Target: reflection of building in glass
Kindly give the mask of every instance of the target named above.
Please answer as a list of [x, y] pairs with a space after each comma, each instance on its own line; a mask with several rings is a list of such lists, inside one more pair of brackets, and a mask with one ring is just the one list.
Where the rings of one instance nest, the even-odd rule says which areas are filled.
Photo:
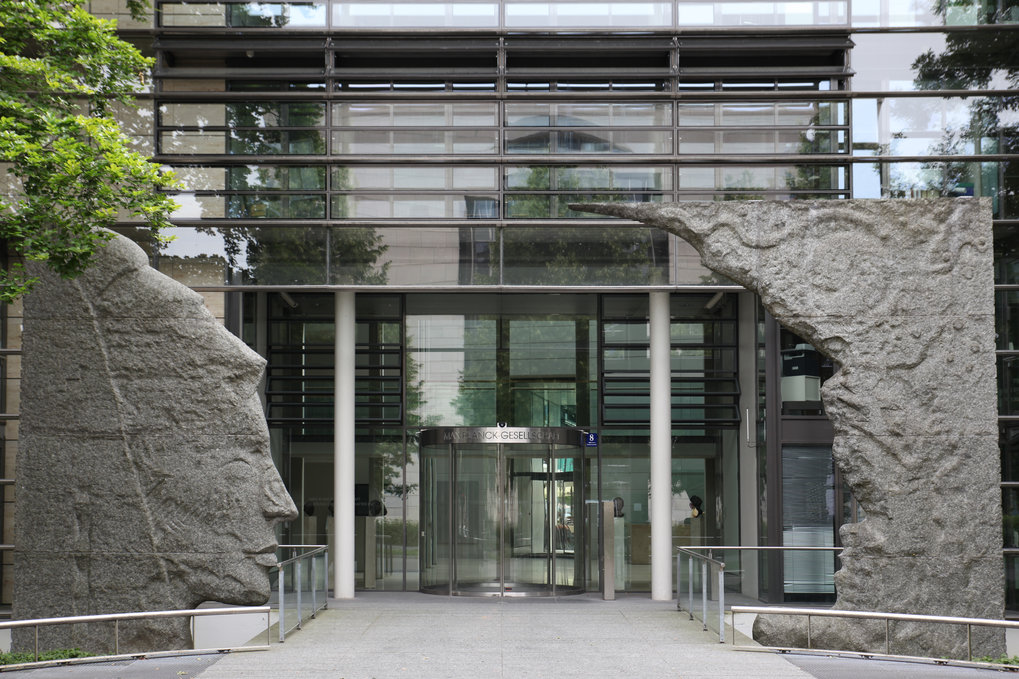
[[[837, 368], [767, 316], [752, 296], [702, 267], [692, 247], [655, 229], [571, 211], [574, 202], [953, 197], [989, 196], [994, 210], [1007, 587], [1010, 606], [1019, 608], [1019, 426], [1019, 262], [1016, 79], [1016, 10], [1007, 3], [871, 2], [600, 2], [483, 0], [430, 3], [338, 0], [331, 2], [159, 2], [154, 32], [121, 16], [121, 28], [158, 57], [150, 116], [133, 127], [158, 161], [176, 168], [185, 186], [174, 241], [151, 252], [154, 266], [202, 292], [224, 323], [268, 359], [266, 406], [276, 458], [298, 507], [311, 507], [282, 539], [325, 542], [332, 527], [335, 294], [354, 294], [356, 341], [354, 479], [361, 505], [386, 509], [357, 515], [351, 553], [359, 588], [417, 590], [423, 573], [438, 574], [441, 534], [420, 538], [424, 521], [444, 522], [437, 476], [416, 436], [422, 428], [458, 426], [577, 427], [598, 434], [598, 445], [562, 478], [561, 459], [472, 457], [462, 470], [467, 504], [496, 479], [482, 469], [548, 474], [562, 500], [558, 508], [530, 507], [533, 488], [517, 477], [514, 505], [549, 514], [550, 550], [570, 544], [571, 580], [593, 589], [598, 578], [592, 519], [572, 499], [620, 499], [618, 586], [647, 592], [655, 569], [649, 550], [650, 319], [658, 293], [669, 296], [673, 544], [838, 544], [837, 526], [865, 517], [830, 462], [830, 429], [818, 397], [820, 385]], [[791, 554], [758, 557], [728, 553], [733, 588], [769, 601], [830, 599], [835, 559]], [[513, 569], [512, 551], [533, 550], [543, 532], [531, 527], [499, 545], [484, 545], [479, 573]], [[17, 362], [6, 364], [9, 411], [16, 411]], [[7, 426], [7, 456], [16, 448], [16, 428]], [[8, 328], [18, 328], [18, 311], [8, 308]], [[145, 242], [134, 223], [123, 231]], [[467, 521], [472, 536], [485, 526]]]

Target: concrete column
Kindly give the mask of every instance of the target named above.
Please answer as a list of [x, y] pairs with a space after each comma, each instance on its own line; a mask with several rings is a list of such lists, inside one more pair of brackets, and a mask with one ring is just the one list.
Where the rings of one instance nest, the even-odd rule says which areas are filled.
[[339, 598], [353, 598], [355, 577], [355, 340], [356, 335], [355, 296], [352, 291], [335, 292], [334, 441], [334, 522], [336, 554], [334, 561], [334, 597]]
[[650, 508], [651, 536], [651, 599], [665, 602], [673, 598], [672, 567], [672, 527], [671, 523], [672, 487], [671, 454], [671, 377], [670, 354], [670, 306], [668, 292], [650, 292], [649, 298], [650, 352], [650, 483], [651, 487]]

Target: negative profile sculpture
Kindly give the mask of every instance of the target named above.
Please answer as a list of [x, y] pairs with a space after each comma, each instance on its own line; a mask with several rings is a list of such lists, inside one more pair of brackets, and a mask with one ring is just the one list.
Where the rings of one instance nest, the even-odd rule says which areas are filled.
[[[1004, 573], [1001, 551], [1000, 467], [997, 424], [991, 213], [988, 199], [934, 199], [918, 201], [874, 200], [575, 205], [574, 209], [628, 218], [671, 232], [695, 246], [707, 267], [758, 293], [764, 305], [782, 325], [799, 334], [842, 367], [822, 387], [823, 404], [835, 428], [833, 456], [867, 518], [842, 527], [841, 569], [836, 573], [837, 608], [1001, 619], [1003, 612]], [[891, 653], [963, 658], [967, 655], [966, 627], [892, 623]], [[884, 625], [813, 618], [811, 633], [813, 647], [878, 652], [885, 651]], [[755, 637], [771, 646], [806, 646], [806, 630], [803, 618], [762, 616], [755, 625]], [[1005, 650], [1002, 631], [974, 627], [974, 654], [997, 657]]]
[[[265, 361], [229, 332], [206, 310], [201, 296], [150, 268], [140, 247], [118, 235], [98, 252], [94, 264], [78, 279], [68, 282], [35, 266], [43, 280], [24, 302], [20, 446], [17, 457], [13, 612], [15, 619], [192, 608], [208, 600], [239, 605], [265, 604], [270, 592], [269, 569], [276, 566], [274, 525], [297, 515], [270, 456], [268, 432], [257, 390]], [[187, 618], [120, 624], [120, 652], [192, 647]], [[90, 652], [112, 652], [112, 624], [41, 627], [40, 649], [77, 647]], [[15, 635], [15, 646], [31, 646], [27, 635]]]

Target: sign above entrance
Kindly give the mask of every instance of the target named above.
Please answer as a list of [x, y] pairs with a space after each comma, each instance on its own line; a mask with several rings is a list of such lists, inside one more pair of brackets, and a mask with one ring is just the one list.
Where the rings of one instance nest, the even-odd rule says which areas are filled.
[[421, 430], [421, 442], [425, 444], [446, 443], [450, 444], [467, 443], [517, 444], [553, 444], [580, 447], [586, 439], [586, 434], [578, 429], [555, 427], [443, 427]]

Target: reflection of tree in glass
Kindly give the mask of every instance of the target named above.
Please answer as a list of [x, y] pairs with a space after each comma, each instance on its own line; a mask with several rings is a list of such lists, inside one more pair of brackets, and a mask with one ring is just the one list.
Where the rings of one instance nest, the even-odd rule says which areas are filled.
[[228, 18], [228, 25], [232, 27], [246, 27], [277, 28], [285, 26], [289, 23], [289, 17], [287, 11], [287, 5], [276, 3], [238, 3], [236, 4], [227, 4]]
[[371, 228], [288, 227], [269, 226], [239, 226], [235, 227], [198, 227], [199, 231], [215, 234], [222, 237], [230, 269], [242, 278], [231, 282], [262, 285], [351, 284], [383, 284], [387, 282], [389, 262], [379, 262], [380, 258], [388, 249], [381, 235]]
[[[1019, 89], [1019, 33], [1012, 31], [952, 32], [945, 35], [945, 49], [939, 54], [930, 49], [916, 58], [912, 66], [916, 73], [914, 84], [919, 89], [931, 90], [952, 89]], [[970, 105], [970, 118], [967, 126], [948, 131], [931, 149], [931, 153], [953, 154], [990, 152], [1009, 153], [1016, 151], [1019, 128], [1019, 94], [975, 98]], [[972, 195], [972, 190], [957, 187], [958, 182], [971, 185], [981, 183], [976, 163], [967, 169], [963, 163], [932, 162], [923, 164], [934, 181], [930, 188], [942, 195]], [[979, 195], [998, 195], [1004, 198], [1015, 192], [1009, 189], [1019, 184], [1019, 170], [1008, 166], [1004, 175], [1006, 187], [985, 186]], [[934, 9], [943, 16], [947, 10], [947, 4], [939, 1]], [[1003, 18], [996, 14], [989, 17], [991, 24]], [[998, 12], [1012, 11], [1008, 7]]]
[[[507, 230], [504, 240], [505, 282], [509, 284], [650, 284], [664, 282], [667, 259], [667, 239], [655, 229], [639, 228], [570, 228], [556, 226], [540, 228], [524, 228]], [[583, 173], [571, 168], [556, 168], [555, 173], [548, 167], [530, 167], [524, 181], [516, 184], [517, 189], [554, 190], [556, 194], [528, 194], [509, 197], [508, 216], [514, 218], [582, 217], [587, 215], [569, 210], [570, 202], [627, 202], [647, 200], [654, 194], [644, 193], [571, 193], [591, 188], [612, 188], [615, 183], [610, 168], [584, 168]]]

